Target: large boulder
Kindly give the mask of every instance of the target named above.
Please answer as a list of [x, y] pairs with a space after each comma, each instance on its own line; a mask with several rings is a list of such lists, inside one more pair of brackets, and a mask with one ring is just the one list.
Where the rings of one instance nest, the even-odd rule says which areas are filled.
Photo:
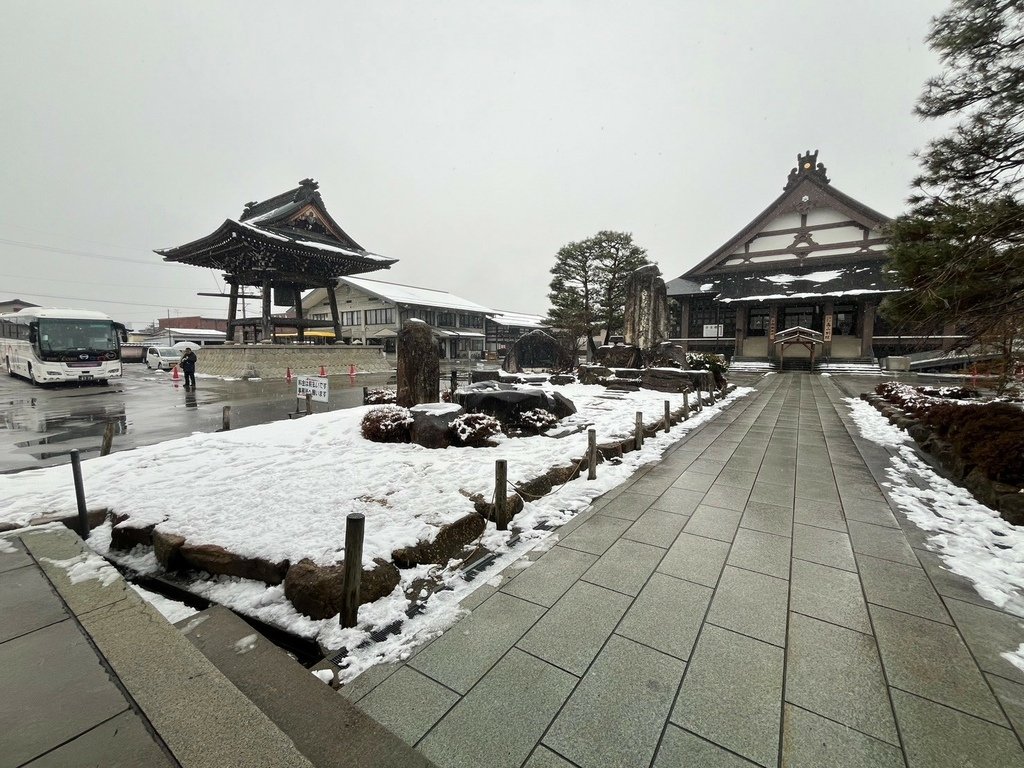
[[180, 550], [185, 542], [185, 538], [179, 535], [158, 530], [154, 530], [152, 534], [152, 541], [156, 558], [165, 570], [176, 570], [184, 565], [180, 555]]
[[596, 359], [599, 364], [612, 368], [641, 368], [644, 364], [643, 354], [640, 349], [634, 345], [618, 344], [600, 346], [596, 351]]
[[513, 420], [518, 413], [536, 409], [547, 410], [560, 419], [573, 414], [577, 411], [571, 400], [556, 392], [551, 392], [537, 388], [504, 384], [498, 382], [488, 381], [470, 385], [457, 390], [454, 399], [468, 411], [490, 414], [504, 423]]
[[577, 376], [581, 384], [592, 385], [600, 383], [602, 379], [612, 376], [612, 371], [608, 366], [599, 365], [581, 364], [577, 370]]
[[509, 373], [517, 373], [526, 368], [538, 368], [556, 370], [566, 370], [571, 368], [573, 355], [563, 343], [545, 331], [535, 330], [523, 335], [510, 347], [503, 362], [502, 369]]
[[410, 409], [413, 419], [411, 430], [411, 441], [424, 447], [434, 449], [447, 448], [450, 444], [450, 428], [454, 420], [465, 411], [458, 403], [422, 403]]
[[[325, 566], [317, 564], [307, 557], [288, 568], [284, 581], [285, 595], [298, 611], [314, 619], [328, 619], [341, 612], [344, 583], [344, 564]], [[373, 567], [361, 569], [359, 604], [372, 602], [391, 593], [400, 581], [399, 570], [392, 564], [380, 558], [374, 560]]]
[[693, 390], [690, 372], [672, 368], [648, 368], [643, 371], [640, 377], [642, 386], [647, 389], [671, 393], [679, 393]]
[[626, 284], [626, 297], [624, 313], [625, 341], [643, 350], [650, 350], [667, 338], [668, 308], [666, 286], [657, 265], [649, 264], [635, 270], [630, 274]]
[[430, 328], [425, 322], [414, 319], [406, 322], [397, 337], [397, 404], [407, 408], [422, 403], [437, 403], [440, 398], [440, 372], [439, 353]]

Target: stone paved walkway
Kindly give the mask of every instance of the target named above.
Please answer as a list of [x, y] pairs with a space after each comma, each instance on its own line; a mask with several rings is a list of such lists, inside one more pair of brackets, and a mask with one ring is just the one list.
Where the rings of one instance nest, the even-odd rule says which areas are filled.
[[531, 768], [631, 766], [929, 766], [1024, 766], [1024, 675], [998, 655], [1024, 641], [1022, 622], [984, 602], [966, 582], [943, 568], [916, 528], [891, 509], [878, 484], [888, 454], [857, 436], [833, 379], [787, 373], [762, 378], [756, 394], [740, 399], [716, 420], [689, 435], [671, 453], [561, 530], [559, 543], [524, 570], [509, 569], [500, 587], [483, 587], [472, 596], [472, 613], [402, 666], [376, 667], [342, 690], [361, 707], [441, 766], [527, 766]]

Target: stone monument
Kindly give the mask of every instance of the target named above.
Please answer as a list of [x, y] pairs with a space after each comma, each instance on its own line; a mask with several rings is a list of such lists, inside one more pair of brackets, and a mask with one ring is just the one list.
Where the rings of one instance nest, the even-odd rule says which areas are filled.
[[651, 264], [635, 270], [630, 276], [626, 286], [625, 321], [625, 343], [644, 351], [651, 350], [667, 338], [667, 319], [668, 315], [666, 286], [657, 265]]
[[413, 319], [406, 322], [397, 337], [397, 404], [404, 407], [410, 407], [423, 403], [435, 403], [439, 402], [440, 374], [439, 352], [430, 328], [423, 320]]

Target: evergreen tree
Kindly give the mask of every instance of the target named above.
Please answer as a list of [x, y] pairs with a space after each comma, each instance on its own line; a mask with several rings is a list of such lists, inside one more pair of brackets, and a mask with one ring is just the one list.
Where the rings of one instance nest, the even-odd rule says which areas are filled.
[[890, 223], [890, 267], [897, 282], [910, 290], [888, 298], [881, 310], [897, 327], [954, 325], [965, 337], [962, 344], [997, 343], [1005, 354], [1003, 373], [1012, 374], [1014, 344], [1020, 341], [1024, 315], [1024, 206], [1021, 202], [1024, 168], [1024, 3], [1019, 0], [954, 0], [948, 10], [934, 20], [926, 42], [939, 54], [944, 70], [928, 81], [914, 111], [924, 118], [955, 118], [955, 125], [918, 155], [923, 172], [914, 181], [910, 212]]
[[622, 328], [625, 299], [625, 285], [630, 273], [649, 262], [644, 249], [634, 244], [630, 234], [603, 230], [592, 237], [563, 246], [556, 255], [548, 297], [551, 302], [547, 322], [554, 327], [565, 330], [575, 338], [586, 337], [590, 357], [597, 351], [592, 337], [603, 324], [606, 337]]

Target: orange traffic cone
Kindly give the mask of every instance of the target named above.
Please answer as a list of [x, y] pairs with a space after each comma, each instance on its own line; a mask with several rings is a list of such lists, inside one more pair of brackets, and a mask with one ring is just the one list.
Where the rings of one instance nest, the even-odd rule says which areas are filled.
[[177, 364], [172, 367], [172, 374], [171, 378], [173, 381], [177, 381], [181, 378]]
[[320, 368], [319, 376], [321, 377], [325, 377], [327, 376], [327, 372], [325, 366], [321, 365]]
[[286, 382], [291, 382], [293, 378], [292, 373], [290, 369], [290, 367], [286, 368]]

